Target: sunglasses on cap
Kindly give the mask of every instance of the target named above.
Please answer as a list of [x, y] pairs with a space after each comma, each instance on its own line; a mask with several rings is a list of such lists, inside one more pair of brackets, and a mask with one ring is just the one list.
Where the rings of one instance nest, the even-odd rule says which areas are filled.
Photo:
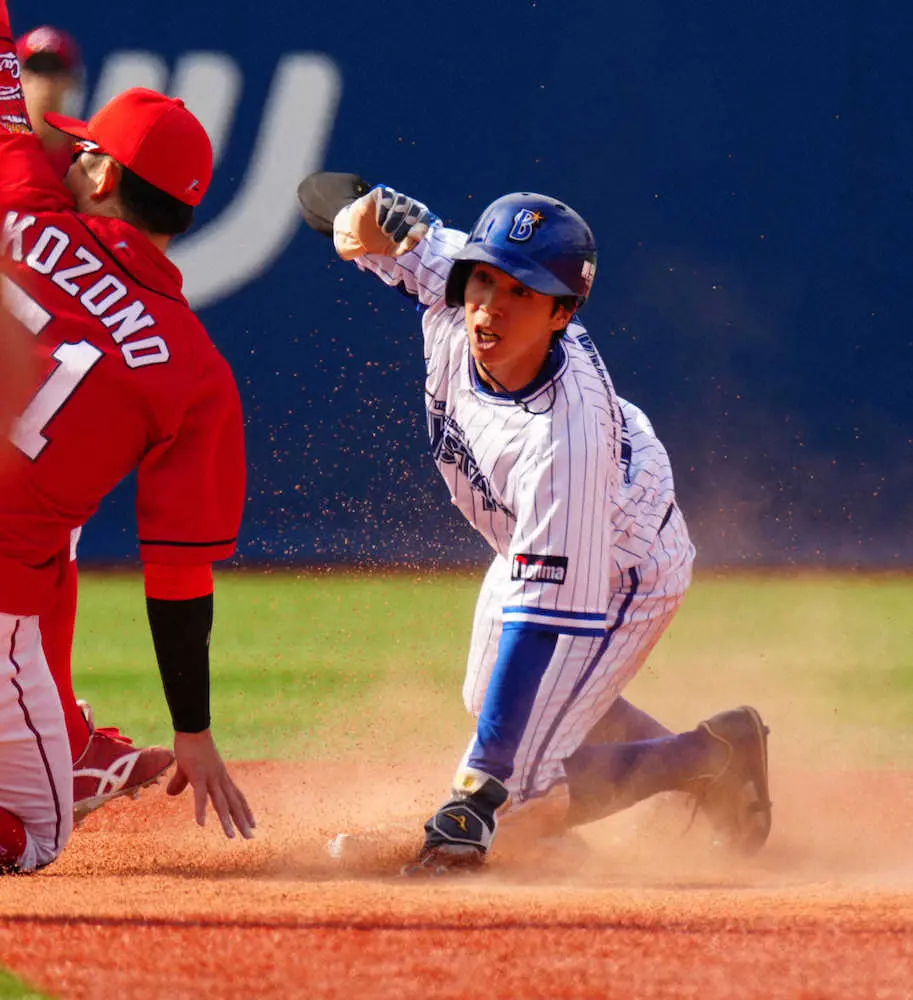
[[106, 155], [104, 150], [96, 143], [89, 140], [81, 140], [74, 143], [72, 149], [72, 156], [71, 163], [75, 163], [83, 153], [94, 153], [100, 155]]

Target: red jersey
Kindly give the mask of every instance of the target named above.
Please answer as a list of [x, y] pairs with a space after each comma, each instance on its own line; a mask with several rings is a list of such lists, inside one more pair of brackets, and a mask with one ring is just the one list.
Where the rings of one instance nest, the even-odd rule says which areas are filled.
[[44, 152], [51, 164], [56, 176], [63, 178], [66, 174], [72, 161], [73, 155], [73, 143], [70, 140], [62, 145], [51, 148], [46, 145], [43, 146]]
[[28, 125], [5, 3], [0, 0], [0, 252], [8, 262], [4, 291], [7, 306], [31, 332], [44, 361], [43, 380], [14, 424], [0, 459], [7, 472], [0, 496], [0, 612], [37, 615], [46, 607], [68, 559], [70, 530], [87, 522], [108, 492], [133, 470], [138, 470], [137, 511], [141, 558], [146, 562], [199, 565], [234, 553], [245, 493], [243, 422], [239, 396], [232, 372], [183, 298], [180, 271], [138, 230], [122, 220], [77, 213], [70, 191], [59, 180]]

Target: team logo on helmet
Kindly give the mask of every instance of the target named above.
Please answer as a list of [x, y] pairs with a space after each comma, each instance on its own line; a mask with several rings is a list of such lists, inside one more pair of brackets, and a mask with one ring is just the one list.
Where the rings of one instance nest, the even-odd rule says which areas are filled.
[[545, 218], [541, 212], [522, 209], [514, 216], [512, 226], [507, 238], [513, 242], [523, 242], [528, 241]]

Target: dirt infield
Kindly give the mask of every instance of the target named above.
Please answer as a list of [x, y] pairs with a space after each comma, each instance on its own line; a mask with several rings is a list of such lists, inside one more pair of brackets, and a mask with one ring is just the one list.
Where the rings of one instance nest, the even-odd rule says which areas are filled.
[[[88, 819], [59, 863], [37, 876], [3, 879], [0, 906], [0, 961], [47, 992], [66, 998], [359, 998], [593, 998], [627, 1000], [642, 998], [913, 998], [913, 774], [899, 772], [779, 775], [775, 791], [775, 833], [760, 856], [737, 864], [712, 852], [698, 823], [683, 837], [687, 816], [673, 798], [655, 801], [542, 849], [496, 854], [484, 875], [429, 881], [402, 880], [394, 872], [416, 845], [422, 817], [446, 784], [446, 772], [367, 765], [269, 764], [237, 765], [236, 772], [259, 814], [258, 839], [252, 843], [226, 842], [214, 829], [193, 827], [189, 798], [170, 799], [157, 787], [137, 802], [118, 802]], [[326, 840], [341, 830], [366, 831], [378, 822], [386, 825], [374, 848], [336, 862], [325, 851]]]

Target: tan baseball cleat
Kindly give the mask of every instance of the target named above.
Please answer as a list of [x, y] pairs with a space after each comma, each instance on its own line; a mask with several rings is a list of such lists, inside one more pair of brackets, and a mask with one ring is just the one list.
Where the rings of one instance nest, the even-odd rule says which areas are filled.
[[697, 794], [698, 807], [704, 811], [726, 846], [742, 854], [749, 855], [758, 851], [767, 840], [771, 829], [771, 804], [768, 785], [767, 727], [756, 710], [748, 705], [722, 712], [700, 723], [698, 727], [724, 746], [728, 757], [719, 774], [708, 782]]

